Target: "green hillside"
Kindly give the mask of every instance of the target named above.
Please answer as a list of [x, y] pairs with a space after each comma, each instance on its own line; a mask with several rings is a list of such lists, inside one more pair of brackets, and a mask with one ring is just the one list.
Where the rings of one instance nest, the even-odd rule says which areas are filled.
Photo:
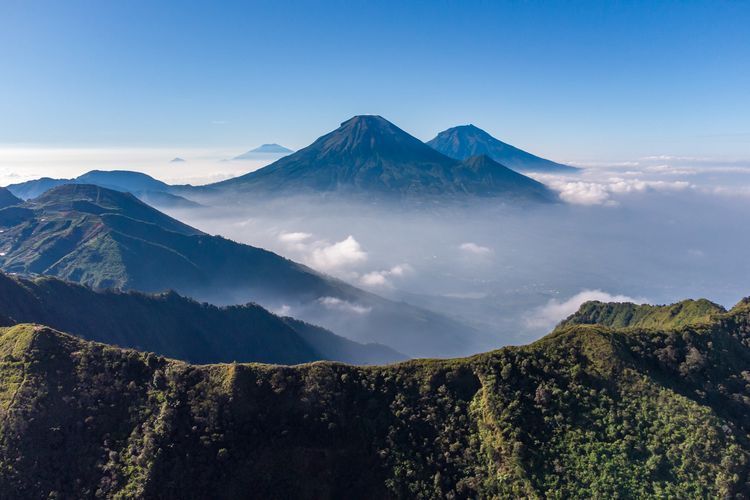
[[15, 498], [77, 498], [97, 496], [130, 498], [746, 498], [749, 492], [750, 448], [750, 300], [729, 311], [715, 316], [710, 323], [677, 327], [612, 329], [601, 325], [567, 325], [532, 345], [504, 349], [464, 359], [411, 361], [386, 367], [356, 367], [322, 362], [292, 367], [250, 364], [193, 366], [152, 355], [88, 342], [43, 327], [19, 325], [0, 332], [0, 492]]
[[153, 352], [173, 358], [196, 363], [211, 363], [236, 361], [293, 364], [319, 360], [341, 361], [356, 364], [377, 364], [404, 360], [404, 356], [382, 345], [356, 343], [322, 328], [289, 318], [281, 318], [254, 304], [224, 307], [202, 304], [173, 292], [151, 295], [136, 292], [98, 291], [49, 277], [30, 280], [0, 274], [0, 322], [9, 325], [20, 323], [41, 323], [90, 340]]
[[698, 300], [686, 300], [670, 305], [657, 305], [625, 303], [605, 303], [598, 301], [585, 302], [576, 313], [562, 322], [561, 326], [573, 324], [596, 324], [613, 327], [635, 327], [652, 328], [675, 327], [709, 322], [718, 314], [726, 312], [723, 307], [705, 299]]

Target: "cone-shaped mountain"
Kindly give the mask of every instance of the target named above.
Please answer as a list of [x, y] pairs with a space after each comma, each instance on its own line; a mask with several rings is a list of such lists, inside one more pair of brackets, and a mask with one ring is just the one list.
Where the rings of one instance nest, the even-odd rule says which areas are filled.
[[540, 196], [540, 184], [528, 178], [526, 183], [521, 183], [517, 174], [509, 179], [510, 185], [501, 182], [501, 173], [493, 175], [494, 184], [488, 186], [482, 182], [482, 178], [473, 179], [463, 176], [465, 170], [460, 162], [433, 149], [380, 116], [354, 116], [343, 123], [339, 128], [321, 137], [310, 145], [257, 171], [212, 185], [213, 188], [225, 188], [271, 194], [297, 192], [335, 192], [410, 197], [424, 195], [478, 195], [483, 196], [506, 195], [512, 192], [513, 196], [538, 200], [550, 198], [544, 188], [544, 195]]

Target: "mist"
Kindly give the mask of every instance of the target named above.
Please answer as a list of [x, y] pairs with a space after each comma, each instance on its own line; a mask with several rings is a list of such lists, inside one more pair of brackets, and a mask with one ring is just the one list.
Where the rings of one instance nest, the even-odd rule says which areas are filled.
[[[448, 315], [484, 333], [470, 349], [475, 352], [537, 340], [587, 300], [669, 303], [687, 298], [704, 297], [729, 307], [750, 293], [750, 261], [746, 256], [750, 241], [750, 168], [742, 164], [712, 165], [693, 161], [692, 166], [666, 165], [662, 160], [644, 160], [638, 165], [592, 168], [574, 176], [536, 176], [560, 193], [560, 204], [508, 206], [494, 200], [475, 200], [463, 203], [411, 205], [348, 201], [309, 197], [260, 199], [251, 196], [228, 203], [213, 199], [209, 208], [170, 210], [170, 214], [203, 230], [275, 252], [374, 293]], [[365, 307], [331, 300], [326, 305], [332, 314], [341, 318], [368, 314]], [[325, 322], [325, 318], [306, 316], [306, 311], [287, 304], [273, 304], [280, 313]], [[338, 334], [368, 341], [346, 331], [345, 320], [334, 325]]]

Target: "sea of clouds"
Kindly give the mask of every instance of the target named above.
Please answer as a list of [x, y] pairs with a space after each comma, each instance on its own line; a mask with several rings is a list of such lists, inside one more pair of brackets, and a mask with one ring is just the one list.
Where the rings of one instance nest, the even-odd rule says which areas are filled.
[[[401, 300], [446, 314], [488, 333], [485, 349], [538, 339], [587, 300], [667, 303], [687, 298], [705, 297], [728, 307], [750, 292], [750, 223], [750, 161], [660, 155], [623, 161], [579, 163], [580, 173], [560, 175], [531, 174], [557, 192], [561, 203], [548, 206], [509, 206], [491, 199], [409, 210], [388, 204], [323, 201], [306, 198], [259, 200], [252, 196], [230, 205], [168, 210], [171, 214], [207, 232], [268, 249], [320, 271], [392, 299]], [[250, 162], [220, 161], [242, 151], [159, 151], [160, 164], [154, 165], [154, 151], [119, 162], [94, 161], [95, 153], [83, 164], [66, 163], [61, 171], [36, 158], [32, 176], [75, 176], [92, 168], [140, 170], [172, 183], [205, 182], [251, 171], [272, 159]], [[366, 315], [368, 308], [333, 297], [323, 297], [320, 304], [337, 314]], [[26, 169], [15, 169], [0, 153], [0, 168], [8, 183], [25, 177]], [[189, 161], [169, 164], [170, 158], [179, 155]], [[294, 315], [294, 310], [286, 307], [278, 312]]]

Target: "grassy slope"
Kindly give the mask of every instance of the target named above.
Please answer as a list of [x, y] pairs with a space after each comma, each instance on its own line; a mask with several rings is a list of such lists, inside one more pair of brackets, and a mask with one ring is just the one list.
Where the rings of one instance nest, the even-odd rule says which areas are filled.
[[0, 420], [0, 490], [18, 496], [91, 496], [210, 498], [344, 498], [548, 497], [552, 498], [719, 497], [748, 494], [750, 408], [750, 303], [744, 303], [707, 324], [657, 329], [612, 329], [599, 325], [568, 325], [530, 346], [503, 349], [466, 359], [412, 361], [386, 367], [360, 368], [326, 362], [290, 367], [263, 365], [216, 365], [197, 367], [147, 354], [87, 342], [43, 328], [19, 326], [1, 332], [0, 352], [11, 373], [25, 375], [20, 390], [17, 382], [4, 383], [2, 394], [17, 392], [9, 410], [6, 402]]
[[612, 327], [670, 328], [710, 322], [713, 317], [726, 312], [723, 307], [705, 299], [686, 300], [670, 305], [657, 305], [625, 303], [605, 303], [598, 301], [592, 301], [584, 303], [577, 312], [562, 322], [562, 326], [573, 324], [597, 324]]

